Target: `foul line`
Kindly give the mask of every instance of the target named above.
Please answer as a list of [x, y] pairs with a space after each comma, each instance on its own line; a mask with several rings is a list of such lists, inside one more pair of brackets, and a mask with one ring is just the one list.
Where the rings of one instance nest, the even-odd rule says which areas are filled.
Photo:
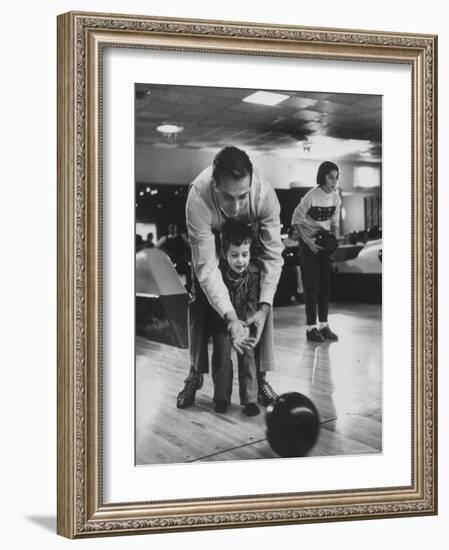
[[222, 454], [249, 446], [266, 441], [266, 438], [264, 438], [259, 440], [253, 441], [249, 443], [244, 444], [220, 451], [191, 460], [190, 460], [186, 462], [190, 463], [198, 461]]

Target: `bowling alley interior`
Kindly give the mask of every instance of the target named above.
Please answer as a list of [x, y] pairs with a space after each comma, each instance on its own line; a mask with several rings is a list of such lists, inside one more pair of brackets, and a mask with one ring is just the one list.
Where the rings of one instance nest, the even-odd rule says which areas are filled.
[[[307, 453], [310, 457], [376, 454], [382, 451], [382, 96], [330, 92], [182, 86], [143, 83], [135, 85], [135, 224], [136, 230], [135, 373], [135, 465], [142, 465], [265, 459], [281, 459], [267, 440], [265, 407], [256, 417], [245, 416], [240, 405], [235, 351], [232, 402], [224, 415], [214, 411], [212, 376], [207, 373], [191, 407], [177, 409], [177, 397], [189, 372], [188, 305], [192, 281], [192, 264], [184, 211], [190, 184], [222, 148], [232, 145], [245, 151], [256, 169], [273, 187], [279, 202], [284, 263], [273, 305], [275, 369], [266, 376], [278, 396], [297, 391], [310, 399], [317, 409], [319, 425], [318, 437]], [[342, 203], [339, 222], [340, 242], [331, 259], [329, 326], [338, 336], [338, 341], [311, 342], [306, 339], [306, 316], [298, 244], [292, 232], [291, 216], [305, 193], [316, 186], [317, 167], [327, 159], [337, 164], [340, 172], [338, 190]]]

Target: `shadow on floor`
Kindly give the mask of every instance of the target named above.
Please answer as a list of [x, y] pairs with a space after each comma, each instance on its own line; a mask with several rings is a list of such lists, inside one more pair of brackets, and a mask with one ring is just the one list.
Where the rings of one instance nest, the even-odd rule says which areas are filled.
[[31, 515], [24, 518], [48, 531], [55, 533], [56, 531], [56, 516], [43, 516]]

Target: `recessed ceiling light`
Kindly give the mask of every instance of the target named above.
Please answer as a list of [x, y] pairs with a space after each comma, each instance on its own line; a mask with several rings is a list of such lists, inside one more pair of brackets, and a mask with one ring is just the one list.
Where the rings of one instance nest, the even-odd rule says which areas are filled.
[[162, 124], [156, 128], [158, 132], [160, 132], [166, 134], [175, 134], [181, 132], [183, 129], [183, 127], [171, 124]]
[[262, 91], [258, 91], [242, 99], [242, 101], [246, 102], [259, 104], [264, 105], [272, 106], [276, 105], [289, 98], [290, 96], [283, 94]]

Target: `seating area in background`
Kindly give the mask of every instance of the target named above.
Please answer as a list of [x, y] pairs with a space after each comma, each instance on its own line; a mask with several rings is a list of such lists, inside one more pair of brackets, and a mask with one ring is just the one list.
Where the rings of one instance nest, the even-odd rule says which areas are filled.
[[[364, 197], [363, 207], [365, 223], [377, 223], [364, 229], [354, 230], [344, 235], [339, 247], [332, 257], [333, 263], [333, 276], [331, 280], [331, 302], [345, 301], [369, 303], [381, 303], [382, 297], [381, 265], [382, 231], [379, 225], [381, 221], [381, 206], [379, 196]], [[142, 223], [150, 223], [157, 228], [157, 238], [153, 239], [152, 233], [149, 242], [147, 234], [143, 235], [136, 234], [136, 252], [159, 245], [160, 239], [171, 231], [170, 226], [175, 226], [178, 234], [171, 242], [171, 248], [160, 246], [161, 250], [169, 256], [187, 292], [190, 290], [191, 263], [185, 221], [185, 206], [189, 187], [185, 185], [153, 184], [138, 183], [136, 187], [136, 221]], [[274, 303], [276, 307], [294, 305], [303, 302], [301, 278], [297, 245], [291, 238], [290, 223], [293, 210], [310, 187], [295, 187], [287, 189], [275, 189], [281, 208], [281, 229], [285, 248], [283, 253], [284, 265]]]

